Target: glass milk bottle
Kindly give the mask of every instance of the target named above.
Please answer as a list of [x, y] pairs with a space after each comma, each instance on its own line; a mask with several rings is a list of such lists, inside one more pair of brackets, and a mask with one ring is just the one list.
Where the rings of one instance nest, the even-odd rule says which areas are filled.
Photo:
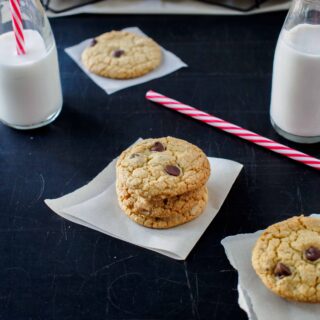
[[[56, 46], [49, 22], [39, 0], [0, 0], [0, 121], [7, 125], [17, 129], [30, 129], [43, 126], [51, 122], [57, 117], [61, 110], [63, 102]], [[19, 19], [19, 11], [21, 14], [21, 19]], [[21, 28], [21, 23], [22, 21], [23, 31]]]
[[270, 112], [272, 124], [277, 132], [284, 137], [290, 140], [301, 143], [314, 143], [320, 141], [320, 0], [294, 0], [286, 19], [278, 40], [274, 59], [271, 104], [271, 108]]

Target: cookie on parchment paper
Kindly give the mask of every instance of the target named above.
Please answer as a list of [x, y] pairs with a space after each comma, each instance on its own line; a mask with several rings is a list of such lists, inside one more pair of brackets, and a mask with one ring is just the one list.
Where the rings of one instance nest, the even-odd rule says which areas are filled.
[[127, 192], [123, 192], [117, 185], [117, 191], [119, 203], [121, 203], [121, 207], [126, 209], [124, 210], [130, 214], [137, 214], [147, 216], [150, 218], [169, 218], [173, 216], [188, 212], [194, 208], [198, 203], [203, 201], [207, 196], [207, 188], [204, 186], [199, 189], [185, 193], [184, 194], [168, 198], [149, 201], [141, 197], [138, 197], [134, 194], [130, 196]]
[[172, 216], [160, 218], [156, 217], [151, 217], [147, 215], [143, 214], [133, 213], [126, 207], [120, 201], [120, 206], [130, 219], [143, 226], [155, 229], [165, 229], [175, 227], [191, 221], [198, 217], [202, 213], [206, 206], [208, 200], [208, 196], [207, 189], [204, 187], [204, 191], [200, 200], [195, 203], [192, 207], [185, 211], [182, 211], [178, 213], [172, 213]]
[[155, 41], [148, 37], [125, 31], [112, 31], [103, 34], [93, 39], [90, 46], [85, 49], [82, 54], [82, 61], [85, 67], [91, 72], [100, 76], [115, 79], [129, 79], [139, 77], [148, 73], [155, 69], [161, 64], [162, 58], [162, 52], [160, 47]]
[[282, 297], [287, 299], [301, 302], [320, 303], [320, 219], [311, 217], [297, 216], [275, 224], [266, 229], [257, 241], [253, 251], [252, 260], [253, 267], [258, 275], [266, 286], [272, 291]]
[[210, 175], [210, 165], [206, 156], [202, 150], [196, 146], [184, 140], [171, 137], [163, 137], [165, 138], [147, 139], [137, 143], [126, 150], [120, 155], [116, 165], [117, 173], [117, 184], [118, 188], [130, 194], [136, 194], [137, 197], [141, 197], [149, 201], [168, 198], [199, 189], [205, 185]]

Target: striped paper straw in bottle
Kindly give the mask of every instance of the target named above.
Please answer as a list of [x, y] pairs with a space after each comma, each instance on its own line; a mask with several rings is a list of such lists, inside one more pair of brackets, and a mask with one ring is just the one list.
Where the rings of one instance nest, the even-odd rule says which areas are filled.
[[296, 150], [250, 131], [228, 122], [224, 120], [177, 101], [151, 90], [146, 93], [146, 98], [163, 106], [198, 120], [216, 128], [253, 143], [274, 152], [314, 168], [320, 171], [320, 160], [311, 156]]
[[10, 1], [10, 5], [12, 22], [13, 30], [15, 38], [16, 44], [17, 55], [22, 55], [26, 53], [25, 46], [25, 42], [23, 30], [22, 19], [20, 4], [20, 0], [8, 0]]

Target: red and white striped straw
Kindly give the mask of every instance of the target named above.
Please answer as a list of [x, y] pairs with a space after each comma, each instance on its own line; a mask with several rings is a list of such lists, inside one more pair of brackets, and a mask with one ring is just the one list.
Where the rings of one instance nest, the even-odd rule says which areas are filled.
[[320, 170], [320, 160], [301, 152], [262, 136], [216, 117], [185, 104], [181, 103], [151, 90], [146, 93], [146, 98], [163, 106], [181, 113], [219, 129], [263, 147], [267, 149], [314, 168]]
[[20, 5], [20, 0], [10, 0], [11, 15], [12, 21], [13, 30], [16, 42], [16, 47], [17, 53], [18, 55], [22, 55], [26, 53], [25, 47], [25, 43], [23, 29], [21, 12]]

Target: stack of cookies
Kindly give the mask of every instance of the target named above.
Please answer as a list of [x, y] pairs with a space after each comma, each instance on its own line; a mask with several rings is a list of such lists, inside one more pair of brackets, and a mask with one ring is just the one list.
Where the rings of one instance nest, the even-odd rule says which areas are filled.
[[116, 185], [119, 203], [121, 208], [133, 221], [144, 226], [152, 228], [169, 228], [183, 224], [196, 218], [202, 213], [207, 203], [208, 193], [205, 185], [210, 175], [210, 166], [207, 158], [203, 151], [189, 142], [171, 137], [155, 139], [146, 139], [125, 150], [120, 156], [117, 163], [117, 181]]

